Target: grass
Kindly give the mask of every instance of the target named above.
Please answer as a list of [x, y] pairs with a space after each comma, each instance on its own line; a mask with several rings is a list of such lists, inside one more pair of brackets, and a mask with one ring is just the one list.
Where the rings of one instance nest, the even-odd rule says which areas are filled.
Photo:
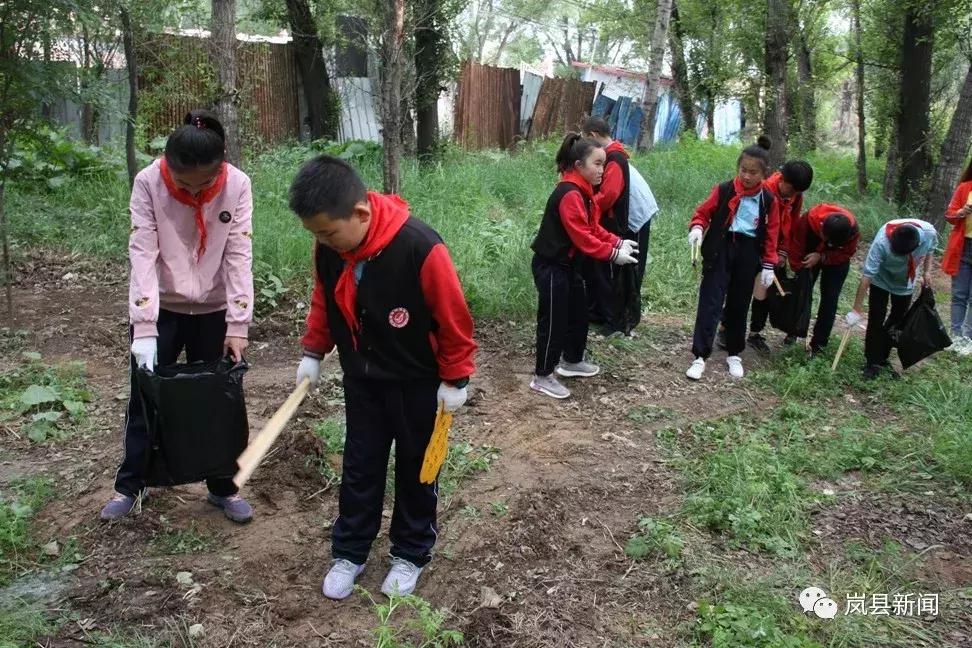
[[376, 618], [376, 625], [372, 632], [374, 639], [374, 648], [444, 648], [462, 645], [464, 638], [462, 633], [445, 627], [446, 618], [450, 615], [449, 610], [433, 608], [429, 602], [416, 595], [400, 596], [392, 596], [386, 601], [378, 602], [366, 589], [356, 586], [356, 590], [370, 603]]
[[30, 536], [30, 522], [33, 516], [54, 494], [54, 481], [45, 477], [33, 477], [15, 481], [0, 491], [0, 586], [6, 585], [19, 574], [31, 568], [36, 560], [37, 546]]
[[198, 529], [193, 521], [186, 529], [167, 529], [154, 536], [150, 542], [149, 548], [151, 553], [158, 555], [193, 554], [210, 552], [216, 548], [216, 538], [210, 533]]
[[29, 439], [37, 443], [65, 438], [74, 426], [82, 422], [85, 415], [86, 403], [92, 399], [84, 378], [85, 368], [82, 362], [73, 362], [54, 366], [43, 363], [39, 354], [25, 351], [22, 355], [22, 363], [0, 374], [0, 423], [10, 422], [22, 430]]
[[[528, 143], [513, 155], [492, 151], [467, 153], [451, 148], [439, 163], [427, 169], [407, 162], [403, 170], [402, 194], [410, 204], [414, 214], [436, 228], [450, 247], [472, 310], [480, 317], [529, 320], [535, 312], [535, 291], [529, 269], [531, 243], [547, 198], [556, 180], [553, 168], [555, 142]], [[706, 197], [713, 184], [731, 178], [740, 148], [688, 141], [675, 147], [658, 149], [632, 160], [652, 186], [662, 209], [652, 227], [651, 263], [646, 281], [646, 307], [653, 312], [686, 312], [695, 306], [694, 281], [684, 240], [687, 222], [697, 204]], [[20, 244], [43, 245], [124, 259], [129, 226], [127, 182], [116, 173], [72, 178], [56, 189], [17, 185], [8, 188], [8, 210], [13, 238]], [[305, 294], [310, 281], [309, 256], [311, 241], [287, 207], [287, 190], [298, 165], [323, 150], [346, 153], [371, 187], [380, 186], [380, 156], [372, 147], [326, 147], [301, 145], [274, 149], [254, 157], [245, 169], [253, 180], [255, 257], [263, 299], [277, 299], [282, 288], [270, 277], [276, 277]], [[809, 204], [825, 200], [844, 203], [858, 215], [865, 234], [876, 231], [880, 223], [901, 213], [874, 193], [861, 197], [854, 190], [854, 160], [825, 153], [808, 156], [815, 169], [815, 183], [806, 197]], [[872, 168], [875, 189], [882, 171]]]

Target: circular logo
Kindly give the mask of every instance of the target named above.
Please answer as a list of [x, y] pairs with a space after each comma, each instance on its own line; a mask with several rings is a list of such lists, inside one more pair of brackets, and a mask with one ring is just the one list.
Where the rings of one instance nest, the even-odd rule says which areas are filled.
[[409, 313], [407, 309], [402, 307], [398, 307], [390, 311], [388, 319], [391, 326], [395, 328], [403, 328], [409, 323]]
[[233, 216], [227, 211], [221, 211], [218, 217], [221, 222], [225, 224], [230, 222]]

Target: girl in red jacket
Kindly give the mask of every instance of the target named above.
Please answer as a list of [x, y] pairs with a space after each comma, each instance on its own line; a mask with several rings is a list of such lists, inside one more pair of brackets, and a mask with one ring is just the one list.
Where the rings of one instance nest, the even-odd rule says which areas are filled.
[[568, 398], [571, 392], [553, 376], [554, 371], [562, 377], [589, 377], [599, 373], [599, 367], [584, 360], [588, 328], [588, 304], [586, 286], [578, 268], [586, 257], [621, 265], [637, 263], [637, 244], [609, 232], [600, 225], [600, 211], [594, 198], [593, 186], [600, 183], [604, 170], [605, 152], [597, 143], [576, 133], [569, 133], [555, 157], [560, 180], [547, 202], [538, 233], [531, 247], [534, 252], [532, 270], [538, 293], [536, 368], [530, 387], [535, 391], [559, 399]]
[[741, 378], [745, 375], [739, 354], [745, 349], [746, 320], [757, 274], [763, 287], [771, 286], [778, 261], [779, 211], [778, 201], [763, 184], [769, 173], [769, 150], [772, 140], [762, 135], [758, 143], [743, 150], [737, 161], [737, 174], [734, 179], [715, 186], [706, 201], [697, 208], [690, 224], [689, 244], [694, 247], [700, 244], [703, 262], [703, 276], [700, 288], [692, 351], [695, 358], [685, 375], [692, 380], [699, 380], [705, 369], [706, 359], [710, 356], [720, 317], [725, 309], [727, 364], [732, 378]]
[[972, 203], [969, 198], [972, 193], [972, 162], [971, 160], [960, 180], [946, 211], [946, 219], [953, 227], [942, 262], [943, 271], [952, 277], [951, 332], [954, 342], [952, 348], [962, 355], [972, 355], [972, 308], [969, 303], [972, 296], [972, 217]]

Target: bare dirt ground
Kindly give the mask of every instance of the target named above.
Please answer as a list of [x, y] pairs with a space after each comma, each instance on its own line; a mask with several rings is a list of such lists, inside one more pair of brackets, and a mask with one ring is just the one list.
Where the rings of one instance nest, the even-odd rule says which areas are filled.
[[[464, 631], [468, 646], [543, 647], [677, 646], [695, 617], [690, 576], [652, 563], [632, 563], [621, 550], [641, 514], [664, 514], [677, 509], [684, 494], [655, 441], [656, 430], [774, 406], [774, 400], [743, 382], [730, 382], [720, 361], [700, 384], [682, 379], [688, 343], [682, 322], [658, 317], [640, 327], [650, 339], [651, 356], [622, 358], [597, 379], [573, 383], [575, 398], [560, 403], [530, 393], [526, 385], [533, 367], [529, 335], [506, 323], [487, 323], [477, 331], [481, 350], [469, 405], [457, 416], [452, 438], [499, 450], [488, 471], [474, 473], [441, 508], [437, 555], [421, 578], [418, 595], [452, 612], [445, 625]], [[37, 639], [41, 646], [85, 646], [92, 632], [181, 636], [191, 624], [204, 624], [199, 646], [368, 646], [376, 623], [372, 604], [360, 595], [336, 604], [321, 597], [320, 582], [330, 562], [330, 526], [337, 513], [337, 485], [329, 485], [316, 468], [322, 449], [309, 430], [319, 419], [342, 414], [339, 381], [332, 375], [306, 402], [244, 492], [257, 512], [251, 524], [236, 526], [204, 502], [203, 484], [154, 491], [139, 515], [108, 525], [96, 518], [109, 495], [121, 450], [121, 431], [127, 395], [126, 272], [117, 264], [36, 254], [20, 267], [14, 320], [8, 331], [21, 331], [22, 348], [41, 352], [45, 361], [84, 360], [94, 398], [84, 430], [64, 443], [41, 447], [7, 434], [0, 466], [0, 484], [19, 474], [55, 475], [57, 497], [40, 512], [34, 528], [38, 540], [75, 538], [77, 567], [48, 583], [49, 607], [74, 617], [55, 636]], [[934, 547], [925, 567], [954, 588], [972, 586], [970, 527], [953, 506], [854, 496], [814, 515], [821, 542], [835, 551], [850, 537], [876, 545], [886, 536]], [[251, 431], [257, 431], [290, 391], [298, 355], [297, 323], [287, 318], [258, 326], [253, 333], [246, 384]], [[188, 528], [211, 541], [204, 551], [164, 554], [153, 539]], [[387, 521], [359, 584], [378, 595], [388, 547]], [[741, 564], [761, 563], [764, 559], [711, 540], [688, 548]], [[634, 408], [654, 405], [648, 416], [629, 416]], [[970, 638], [959, 627], [952, 635], [957, 646]], [[192, 584], [178, 583], [178, 572], [191, 572]], [[16, 359], [2, 348], [1, 369]]]

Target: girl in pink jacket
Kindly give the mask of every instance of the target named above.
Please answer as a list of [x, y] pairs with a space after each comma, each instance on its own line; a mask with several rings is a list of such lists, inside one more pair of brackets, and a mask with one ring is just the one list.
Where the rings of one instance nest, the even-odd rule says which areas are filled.
[[[224, 128], [210, 111], [196, 110], [187, 115], [184, 123], [168, 138], [164, 155], [136, 176], [130, 202], [131, 226], [129, 252], [131, 269], [129, 299], [132, 344], [131, 391], [126, 420], [124, 458], [115, 478], [115, 495], [101, 511], [101, 519], [117, 519], [128, 514], [145, 492], [142, 470], [149, 437], [137, 394], [135, 368], [174, 364], [184, 348], [188, 362], [216, 360], [226, 354], [239, 361], [248, 344], [247, 337], [253, 309], [252, 254], [252, 202], [250, 178], [224, 160]], [[252, 510], [229, 478], [207, 480], [209, 502], [223, 509], [226, 516], [237, 523], [251, 520]]]

